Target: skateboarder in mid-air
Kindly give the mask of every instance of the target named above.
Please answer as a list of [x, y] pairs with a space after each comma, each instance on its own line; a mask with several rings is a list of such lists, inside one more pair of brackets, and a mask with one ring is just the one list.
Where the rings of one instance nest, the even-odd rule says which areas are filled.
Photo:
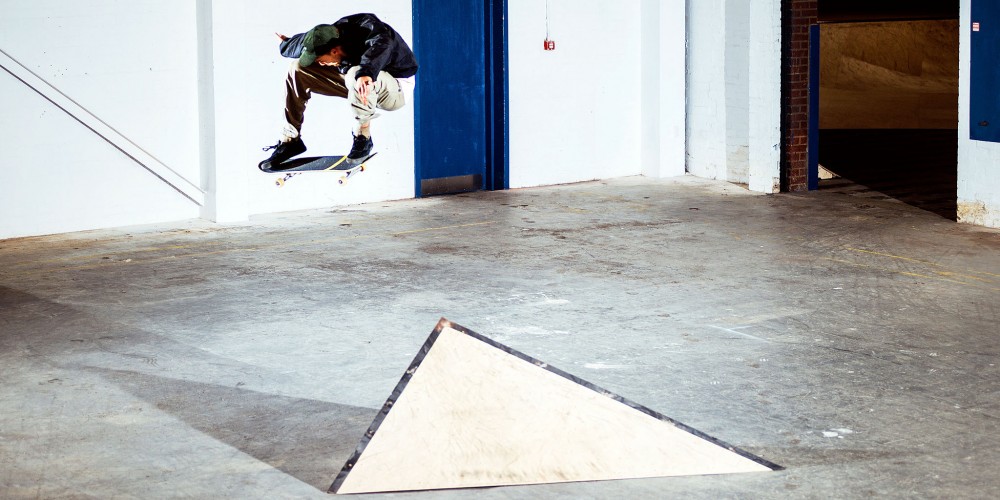
[[286, 79], [285, 125], [278, 143], [265, 149], [274, 153], [260, 164], [278, 165], [307, 150], [301, 136], [305, 109], [312, 93], [346, 98], [356, 119], [352, 149], [348, 155], [348, 160], [359, 160], [367, 157], [373, 146], [370, 130], [370, 122], [376, 115], [376, 108], [388, 111], [397, 110], [405, 104], [402, 84], [411, 84], [418, 67], [413, 51], [395, 30], [372, 14], [355, 14], [343, 18], [332, 24], [321, 24], [304, 33], [290, 37], [276, 33], [281, 40], [280, 51], [283, 56], [297, 59], [291, 66]]

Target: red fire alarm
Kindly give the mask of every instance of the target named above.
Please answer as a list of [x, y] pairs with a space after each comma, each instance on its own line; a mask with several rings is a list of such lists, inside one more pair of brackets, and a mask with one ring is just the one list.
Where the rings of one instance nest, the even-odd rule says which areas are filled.
[[545, 39], [544, 42], [544, 50], [549, 51], [555, 50], [555, 41], [553, 40]]

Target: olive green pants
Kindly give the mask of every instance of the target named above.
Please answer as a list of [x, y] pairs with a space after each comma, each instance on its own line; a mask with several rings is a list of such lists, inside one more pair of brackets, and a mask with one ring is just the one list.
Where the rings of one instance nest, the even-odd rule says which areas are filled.
[[313, 93], [330, 96], [346, 98], [357, 121], [355, 128], [355, 133], [376, 116], [376, 109], [391, 111], [397, 110], [405, 104], [404, 93], [400, 84], [393, 76], [385, 72], [380, 72], [374, 82], [367, 102], [363, 102], [355, 90], [355, 76], [360, 68], [356, 66], [351, 68], [345, 76], [336, 67], [326, 67], [316, 64], [303, 68], [296, 59], [292, 64], [286, 79], [286, 95], [285, 120], [296, 134], [288, 138], [296, 137], [301, 131], [307, 104]]

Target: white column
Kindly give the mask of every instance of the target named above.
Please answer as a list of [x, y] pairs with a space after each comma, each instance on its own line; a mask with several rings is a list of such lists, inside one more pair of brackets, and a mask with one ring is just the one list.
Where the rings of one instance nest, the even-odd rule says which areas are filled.
[[242, 35], [234, 28], [245, 25], [245, 7], [243, 2], [228, 0], [197, 0], [200, 155], [202, 182], [206, 190], [206, 202], [202, 210], [202, 217], [217, 222], [240, 222], [248, 219], [247, 173], [254, 162], [245, 146], [245, 131], [239, 124], [246, 123], [246, 95], [244, 83], [249, 76], [240, 61]]
[[696, 3], [692, 0], [688, 6], [688, 43], [686, 125], [687, 141], [687, 168], [690, 173], [703, 178], [727, 180], [727, 158], [726, 141], [728, 128], [726, 70], [726, 0], [700, 0]]
[[749, 89], [750, 94], [749, 107], [749, 190], [774, 194], [780, 190], [781, 136], [781, 21], [780, 0], [750, 0]]
[[642, 124], [642, 151], [643, 175], [650, 177], [667, 177], [685, 174], [686, 150], [686, 0], [642, 0], [641, 8], [642, 20], [642, 70], [641, 74]]
[[727, 0], [725, 8], [726, 37], [725, 44], [726, 123], [726, 181], [747, 185], [749, 177], [749, 35], [750, 26], [749, 15], [750, 0]]
[[959, 95], [958, 156], [957, 214], [959, 222], [990, 227], [1000, 227], [1000, 177], [996, 174], [1000, 159], [1000, 144], [989, 142], [971, 140], [970, 136], [971, 48], [972, 25], [971, 0], [961, 0], [960, 5]]

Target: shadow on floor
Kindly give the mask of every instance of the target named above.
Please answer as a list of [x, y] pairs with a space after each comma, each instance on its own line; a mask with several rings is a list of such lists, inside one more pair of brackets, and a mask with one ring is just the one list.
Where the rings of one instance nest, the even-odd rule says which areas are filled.
[[242, 389], [160, 377], [143, 373], [90, 368], [135, 396], [154, 404], [156, 408], [180, 419], [193, 428], [268, 464], [324, 492], [327, 490], [373, 420], [379, 410], [263, 393]]
[[846, 179], [865, 186], [902, 202], [934, 213], [951, 220], [957, 220], [957, 187], [958, 135], [955, 130], [820, 130], [819, 162], [822, 166], [844, 178], [821, 181], [819, 189], [842, 188]]

